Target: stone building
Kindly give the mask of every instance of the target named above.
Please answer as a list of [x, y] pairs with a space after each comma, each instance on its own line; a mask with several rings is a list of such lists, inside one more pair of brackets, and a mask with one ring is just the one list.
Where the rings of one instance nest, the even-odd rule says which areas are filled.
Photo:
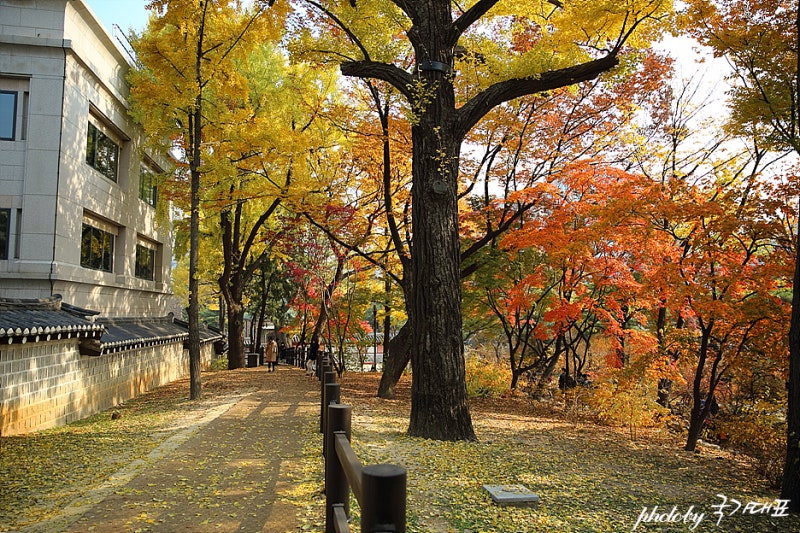
[[47, 298], [58, 294], [68, 304], [98, 311], [105, 316], [164, 316], [170, 308], [171, 229], [157, 224], [155, 205], [159, 201], [152, 175], [161, 170], [164, 160], [143, 150], [142, 136], [127, 114], [129, 60], [123, 49], [103, 27], [84, 0], [0, 0], [0, 298]]
[[[188, 374], [187, 325], [173, 318], [174, 305], [171, 290], [171, 227], [156, 223], [156, 205], [160, 201], [152, 177], [166, 167], [163, 157], [146, 151], [142, 134], [128, 116], [128, 86], [125, 77], [131, 65], [125, 52], [105, 30], [84, 0], [0, 0], [0, 436], [31, 432], [77, 420]], [[201, 365], [208, 366], [221, 334], [204, 328], [201, 334]]]

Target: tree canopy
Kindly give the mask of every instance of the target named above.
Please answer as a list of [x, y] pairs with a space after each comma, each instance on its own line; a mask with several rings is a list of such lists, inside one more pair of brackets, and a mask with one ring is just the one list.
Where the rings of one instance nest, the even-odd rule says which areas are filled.
[[[410, 359], [413, 377], [409, 435], [445, 440], [474, 440], [466, 378], [479, 365], [465, 363], [483, 341], [494, 343], [493, 356], [505, 366], [513, 388], [544, 398], [557, 376], [564, 399], [576, 385], [594, 381], [589, 402], [602, 420], [653, 425], [670, 410], [686, 417], [686, 448], [692, 450], [720, 403], [731, 406], [725, 423], [745, 420], [766, 426], [785, 395], [775, 389], [743, 399], [743, 390], [758, 382], [779, 383], [787, 369], [785, 329], [796, 249], [797, 195], [793, 166], [777, 172], [780, 150], [796, 150], [794, 78], [790, 5], [690, 2], [681, 20], [700, 41], [735, 59], [737, 84], [731, 91], [732, 114], [725, 128], [703, 130], [690, 111], [692, 88], [670, 85], [672, 61], [648, 48], [673, 21], [669, 2], [579, 3], [480, 0], [459, 4], [443, 0], [330, 2], [318, 0], [215, 4], [201, 40], [184, 17], [197, 16], [195, 3], [152, 2], [156, 16], [139, 42], [141, 67], [133, 74], [135, 113], [152, 135], [177, 148], [179, 173], [163, 182], [178, 205], [203, 219], [197, 230], [210, 248], [205, 259], [225, 300], [233, 339], [238, 344], [249, 299], [277, 273], [287, 281], [276, 294], [282, 305], [260, 306], [289, 321], [283, 332], [304, 342], [323, 338], [344, 372], [347, 350], [380, 328], [386, 334], [384, 378], [389, 391]], [[231, 368], [243, 365], [239, 346], [230, 353]]]

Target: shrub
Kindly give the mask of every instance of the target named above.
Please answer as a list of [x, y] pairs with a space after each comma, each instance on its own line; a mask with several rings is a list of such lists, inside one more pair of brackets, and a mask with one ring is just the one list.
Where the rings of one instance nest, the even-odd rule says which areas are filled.
[[475, 398], [498, 397], [510, 391], [511, 375], [511, 370], [497, 363], [490, 363], [478, 357], [471, 357], [466, 360], [466, 379], [467, 393], [469, 398]]
[[228, 370], [228, 358], [219, 358], [217, 359], [212, 359], [210, 366], [210, 371]]
[[786, 425], [784, 417], [775, 411], [775, 406], [762, 402], [752, 409], [735, 415], [727, 414], [721, 414], [711, 421], [714, 433], [713, 437], [751, 457], [756, 461], [756, 472], [776, 488], [780, 487], [782, 480], [786, 449]]
[[663, 423], [669, 411], [657, 403], [657, 380], [649, 373], [642, 374], [630, 368], [609, 369], [598, 377], [594, 382], [592, 392], [588, 401], [599, 419], [608, 424], [628, 427], [632, 437], [635, 437], [636, 429], [640, 427], [653, 427]]

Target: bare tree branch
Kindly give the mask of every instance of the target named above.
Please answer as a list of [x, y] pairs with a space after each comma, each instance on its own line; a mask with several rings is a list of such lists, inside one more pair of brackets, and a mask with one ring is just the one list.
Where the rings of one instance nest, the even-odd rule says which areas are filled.
[[345, 62], [340, 65], [342, 75], [361, 78], [371, 78], [383, 80], [395, 87], [409, 102], [413, 102], [414, 98], [411, 88], [414, 80], [409, 73], [396, 66], [384, 63], [369, 61], [358, 61], [354, 62]]
[[492, 109], [502, 103], [527, 95], [544, 92], [568, 86], [593, 79], [617, 65], [619, 61], [615, 52], [601, 58], [577, 65], [556, 70], [546, 72], [535, 78], [516, 78], [496, 83], [474, 97], [457, 111], [457, 118], [454, 127], [457, 136], [463, 136]]

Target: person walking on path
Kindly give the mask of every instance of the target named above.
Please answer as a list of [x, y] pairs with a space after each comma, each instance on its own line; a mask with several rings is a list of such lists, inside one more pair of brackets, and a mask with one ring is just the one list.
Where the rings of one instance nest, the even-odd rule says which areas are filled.
[[309, 353], [306, 362], [306, 375], [311, 376], [315, 375], [316, 371], [316, 361], [318, 356], [319, 348], [319, 342], [316, 337], [312, 337], [309, 349]]
[[274, 337], [270, 337], [265, 348], [265, 363], [267, 367], [268, 372], [271, 372], [275, 370], [277, 359], [277, 344]]

